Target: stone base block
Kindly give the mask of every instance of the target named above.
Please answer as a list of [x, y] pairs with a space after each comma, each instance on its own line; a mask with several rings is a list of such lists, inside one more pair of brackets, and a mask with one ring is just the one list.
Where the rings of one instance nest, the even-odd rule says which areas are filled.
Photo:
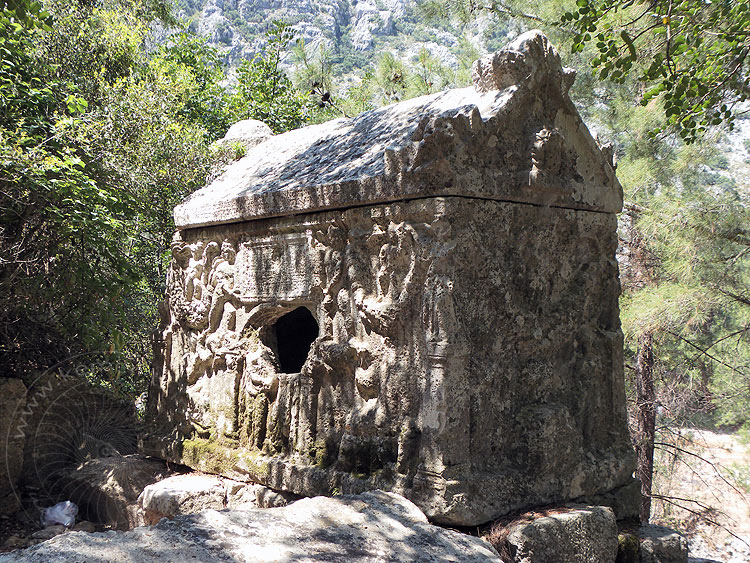
[[495, 545], [510, 563], [615, 563], [618, 550], [618, 532], [614, 513], [611, 508], [599, 506], [582, 506], [541, 511], [527, 514], [509, 524], [506, 528], [494, 530], [492, 535]]
[[672, 529], [660, 526], [652, 525], [649, 525], [640, 527], [638, 534], [640, 541], [640, 563], [687, 563], [688, 557], [688, 543], [685, 537], [678, 532]]
[[188, 514], [195, 513], [209, 508], [222, 510], [226, 504], [226, 491], [222, 480], [216, 477], [192, 474], [174, 476], [155, 483], [145, 488], [138, 499], [141, 508], [144, 514], [145, 524], [150, 525], [155, 524], [162, 518], [172, 518], [179, 514]]

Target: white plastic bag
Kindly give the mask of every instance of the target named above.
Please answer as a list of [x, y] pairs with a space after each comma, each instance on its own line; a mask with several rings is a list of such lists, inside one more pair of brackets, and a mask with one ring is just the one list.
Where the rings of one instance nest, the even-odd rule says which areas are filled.
[[51, 507], [44, 509], [42, 516], [42, 525], [45, 527], [57, 524], [61, 524], [67, 527], [71, 527], [75, 522], [75, 517], [78, 512], [78, 508], [76, 504], [68, 500], [59, 503]]

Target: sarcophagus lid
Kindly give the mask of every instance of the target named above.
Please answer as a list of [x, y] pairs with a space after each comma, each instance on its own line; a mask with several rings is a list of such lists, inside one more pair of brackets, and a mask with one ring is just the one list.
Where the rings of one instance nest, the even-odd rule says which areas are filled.
[[615, 213], [622, 208], [622, 193], [611, 166], [583, 124], [567, 93], [575, 75], [561, 66], [560, 57], [540, 32], [527, 32], [501, 51], [474, 62], [473, 86], [420, 97], [364, 113], [352, 119], [343, 118], [274, 136], [254, 147], [219, 178], [174, 209], [178, 229], [437, 196], [464, 196]]

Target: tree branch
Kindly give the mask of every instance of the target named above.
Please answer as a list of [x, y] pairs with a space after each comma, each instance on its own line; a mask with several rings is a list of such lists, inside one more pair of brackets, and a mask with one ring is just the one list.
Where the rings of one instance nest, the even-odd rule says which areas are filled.
[[[675, 337], [689, 345], [697, 350], [709, 358], [726, 367], [727, 367], [733, 371], [738, 373], [744, 377], [747, 375], [740, 371], [735, 367], [717, 358], [704, 349], [689, 340], [674, 332], [669, 330], [665, 329], [665, 332]], [[747, 303], [750, 305], [750, 302]]]

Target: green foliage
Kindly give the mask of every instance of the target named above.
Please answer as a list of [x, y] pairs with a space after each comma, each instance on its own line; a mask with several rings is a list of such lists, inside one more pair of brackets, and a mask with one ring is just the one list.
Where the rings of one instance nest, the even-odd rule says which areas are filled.
[[38, 46], [34, 53], [35, 61], [48, 67], [51, 78], [65, 84], [91, 103], [97, 103], [97, 98], [114, 82], [130, 73], [139, 61], [141, 46], [151, 20], [149, 9], [144, 11], [149, 17], [142, 17], [144, 10], [134, 10], [135, 3], [126, 0], [106, 2], [85, 2], [62, 0], [47, 0], [45, 4], [54, 17], [54, 24], [48, 32], [36, 35]]
[[223, 66], [217, 49], [207, 44], [205, 38], [182, 32], [171, 37], [168, 43], [160, 47], [155, 57], [147, 66], [152, 80], [157, 81], [166, 78], [181, 92], [178, 104], [180, 117], [203, 126], [213, 140], [221, 138], [233, 121], [231, 113], [229, 95], [220, 83], [225, 78]]
[[355, 115], [375, 108], [374, 100], [375, 92], [375, 87], [373, 77], [373, 71], [367, 70], [357, 84], [350, 86], [343, 96], [342, 104], [345, 115]]
[[405, 98], [409, 75], [407, 68], [402, 61], [395, 57], [392, 53], [387, 52], [381, 55], [373, 76], [374, 83], [378, 89], [378, 94], [382, 104], [386, 104], [396, 102]]
[[412, 73], [409, 77], [407, 89], [409, 97], [430, 94], [444, 89], [450, 84], [451, 80], [448, 75], [447, 71], [436, 58], [432, 56], [426, 48], [422, 47], [418, 52], [417, 59], [414, 63]]
[[4, 54], [0, 63], [0, 160], [3, 164], [0, 174], [0, 334], [0, 355], [7, 370], [24, 372], [32, 362], [71, 350], [64, 338], [72, 335], [85, 347], [100, 336], [98, 324], [105, 324], [121, 306], [110, 285], [110, 280], [125, 284], [132, 274], [128, 264], [116, 251], [117, 233], [127, 213], [127, 202], [99, 182], [71, 137], [76, 126], [82, 122], [88, 103], [70, 92], [70, 88], [49, 76], [55, 69], [33, 58], [35, 31], [49, 29], [49, 18], [36, 1], [13, 2], [15, 10], [0, 10], [0, 41]]
[[628, 0], [576, 0], [573, 7], [569, 1], [551, 0], [535, 5], [533, 13], [526, 12], [527, 5], [517, 0], [490, 0], [481, 4], [470, 0], [426, 0], [419, 5], [424, 15], [437, 20], [449, 18], [465, 23], [485, 14], [496, 14], [501, 21], [531, 22], [535, 27], [542, 27], [562, 45], [572, 35], [570, 47], [573, 54], [586, 54], [585, 59], [595, 70], [599, 80], [623, 84], [635, 78], [645, 86], [637, 93], [638, 101], [644, 105], [659, 97], [666, 120], [661, 129], [652, 130], [651, 135], [670, 127], [677, 131], [685, 142], [691, 143], [713, 126], [726, 123], [731, 127], [750, 91], [750, 9], [746, 2], [734, 0], [707, 2], [700, 0], [657, 0], [645, 3]]
[[150, 334], [158, 325], [157, 303], [162, 299], [172, 233], [172, 208], [188, 194], [203, 185], [212, 165], [211, 145], [239, 116], [266, 119], [278, 132], [303, 123], [306, 96], [295, 90], [278, 65], [290, 31], [283, 26], [275, 26], [266, 55], [258, 57], [241, 73], [239, 91], [233, 94], [220, 85], [226, 75], [215, 48], [183, 32], [150, 54], [144, 52], [144, 38], [162, 2], [151, 0], [118, 0], [74, 3], [48, 0], [49, 16], [34, 0], [17, 1], [0, 9], [0, 160], [3, 164], [0, 174], [0, 358], [8, 373], [23, 375], [82, 351], [110, 351], [119, 367], [115, 375], [92, 368], [92, 377], [107, 378], [106, 383], [139, 393], [149, 375], [151, 352]]
[[599, 78], [622, 83], [632, 72], [647, 86], [640, 102], [645, 105], [658, 96], [662, 99], [664, 112], [669, 124], [675, 126], [685, 141], [691, 143], [711, 126], [727, 122], [731, 129], [737, 110], [737, 104], [746, 100], [750, 85], [750, 10], [746, 2], [729, 1], [710, 3], [699, 0], [666, 1], [658, 0], [646, 4], [625, 0], [577, 0], [575, 9], [562, 15], [562, 24], [571, 26], [575, 33], [573, 52], [582, 51], [587, 43], [594, 43], [599, 53], [590, 63], [598, 70]]
[[274, 21], [268, 33], [266, 49], [264, 53], [255, 57], [252, 61], [244, 61], [237, 70], [238, 85], [237, 91], [231, 100], [232, 112], [237, 119], [257, 119], [266, 123], [277, 133], [298, 127], [307, 120], [310, 110], [310, 99], [307, 93], [297, 90], [280, 65], [287, 48], [294, 37], [294, 32], [288, 24], [278, 21]]
[[713, 413], [715, 422], [721, 424], [741, 424], [750, 421], [750, 303], [745, 294], [750, 281], [750, 269], [747, 258], [750, 250], [750, 217], [746, 199], [732, 192], [708, 190], [699, 185], [692, 189], [681, 188], [679, 192], [663, 187], [648, 199], [648, 205], [638, 213], [635, 227], [647, 246], [650, 260], [641, 260], [641, 266], [650, 261], [650, 283], [642, 287], [628, 288], [621, 302], [622, 318], [629, 355], [634, 358], [638, 336], [647, 332], [654, 334], [663, 403], [671, 402], [670, 409], [674, 416], [690, 418], [696, 409]]

